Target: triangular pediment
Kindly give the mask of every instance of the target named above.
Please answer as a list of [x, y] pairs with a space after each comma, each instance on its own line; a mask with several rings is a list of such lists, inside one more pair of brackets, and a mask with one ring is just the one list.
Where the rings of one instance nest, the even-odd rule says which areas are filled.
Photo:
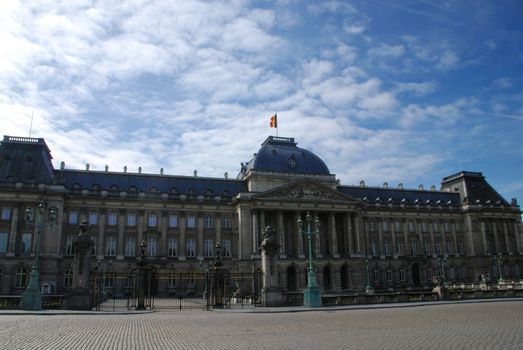
[[307, 179], [278, 187], [274, 189], [255, 195], [252, 199], [277, 200], [303, 201], [312, 202], [338, 202], [351, 203], [358, 202], [358, 200], [343, 194], [335, 190], [330, 187], [308, 179]]

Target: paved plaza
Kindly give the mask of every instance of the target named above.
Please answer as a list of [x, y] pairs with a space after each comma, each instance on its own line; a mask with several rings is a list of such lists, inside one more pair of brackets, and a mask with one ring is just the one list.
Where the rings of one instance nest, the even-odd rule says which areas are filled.
[[337, 310], [278, 313], [261, 313], [186, 311], [159, 312], [143, 314], [102, 314], [80, 315], [67, 314], [49, 315], [0, 315], [0, 349], [163, 349], [485, 349], [523, 349], [523, 300], [479, 303], [435, 305], [414, 307]]

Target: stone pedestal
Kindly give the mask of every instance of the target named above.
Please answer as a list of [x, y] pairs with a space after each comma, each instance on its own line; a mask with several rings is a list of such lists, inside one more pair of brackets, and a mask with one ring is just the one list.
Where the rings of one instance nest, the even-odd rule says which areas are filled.
[[261, 245], [261, 257], [263, 276], [262, 299], [262, 305], [270, 307], [283, 305], [284, 301], [283, 295], [283, 291], [279, 284], [279, 272], [277, 263], [278, 259], [278, 253], [280, 245], [276, 241], [274, 238], [274, 228], [267, 226], [264, 233], [264, 239]]
[[77, 238], [74, 240], [73, 245], [75, 252], [73, 266], [73, 277], [72, 290], [68, 295], [66, 304], [68, 309], [77, 310], [91, 310], [92, 293], [89, 285], [90, 277], [89, 273], [90, 269], [91, 251], [94, 243], [87, 232], [88, 224], [84, 222], [80, 227], [80, 232]]

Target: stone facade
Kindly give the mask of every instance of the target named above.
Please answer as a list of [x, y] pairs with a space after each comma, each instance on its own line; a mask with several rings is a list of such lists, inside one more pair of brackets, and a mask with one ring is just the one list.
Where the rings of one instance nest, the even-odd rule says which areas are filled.
[[320, 220], [321, 232], [313, 244], [314, 265], [323, 294], [364, 291], [367, 280], [376, 291], [431, 289], [434, 276], [443, 274], [449, 283], [478, 283], [482, 273], [494, 281], [501, 275], [507, 280], [519, 280], [523, 271], [523, 241], [520, 208], [515, 200], [508, 202], [489, 185], [481, 173], [461, 172], [443, 179], [440, 190], [398, 188], [342, 185], [317, 156], [296, 146], [294, 139], [269, 137], [252, 160], [242, 166], [237, 179], [192, 177], [122, 172], [65, 169], [63, 162], [59, 170], [53, 167], [50, 152], [43, 139], [5, 137], [0, 148], [0, 294], [21, 294], [25, 288], [33, 259], [35, 227], [25, 221], [27, 207], [35, 208], [40, 200], [59, 209], [58, 225], [45, 227], [41, 241], [41, 281], [46, 293], [67, 293], [73, 285], [73, 244], [80, 222], [88, 220], [90, 234], [94, 241], [92, 265], [122, 271], [135, 266], [140, 252], [140, 243], [145, 241], [146, 259], [160, 271], [200, 269], [212, 261], [215, 243], [220, 243], [225, 267], [248, 272], [261, 268], [261, 246], [264, 227], [273, 226], [279, 247], [278, 262], [280, 286], [284, 292], [300, 291], [306, 286], [306, 240], [298, 234], [297, 220], [309, 212]]

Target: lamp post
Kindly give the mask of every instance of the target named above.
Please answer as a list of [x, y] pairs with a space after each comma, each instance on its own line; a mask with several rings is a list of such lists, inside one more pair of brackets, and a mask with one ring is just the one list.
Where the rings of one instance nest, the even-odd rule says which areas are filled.
[[[50, 207], [48, 211], [47, 218], [43, 218], [47, 207], [47, 205], [41, 200], [38, 205], [38, 211], [36, 217], [36, 230], [34, 243], [35, 245], [35, 255], [27, 289], [22, 295], [22, 308], [29, 310], [42, 310], [42, 295], [40, 287], [40, 275], [39, 271], [40, 267], [40, 238], [41, 232], [45, 229], [46, 225], [52, 226], [56, 222], [57, 216], [57, 208], [54, 206]], [[33, 221], [34, 215], [33, 209], [29, 207], [26, 210], [26, 224], [30, 225]]]
[[145, 240], [143, 240], [140, 245], [140, 249], [141, 253], [140, 258], [138, 262], [138, 279], [139, 285], [137, 305], [135, 310], [146, 310], [145, 303], [145, 267], [147, 263], [145, 260], [145, 255], [147, 247]]
[[439, 272], [440, 283], [442, 284], [444, 283], [446, 279], [445, 272], [445, 268], [447, 261], [447, 257], [444, 255], [439, 255], [438, 258], [439, 270], [440, 274]]
[[308, 242], [308, 253], [307, 286], [304, 291], [304, 306], [309, 307], [318, 307], [322, 305], [321, 292], [318, 286], [315, 272], [314, 271], [312, 263], [312, 239], [314, 234], [319, 236], [320, 232], [320, 221], [316, 216], [315, 222], [315, 226], [314, 231], [311, 227], [312, 217], [308, 211], [307, 216], [306, 214], [307, 228], [305, 232], [303, 226], [304, 225], [303, 221], [300, 216], [298, 220], [298, 224], [299, 234], [307, 236]]
[[501, 253], [498, 253], [498, 255], [494, 256], [494, 260], [495, 260], [498, 272], [498, 283], [503, 283], [504, 281], [502, 270], [503, 262], [503, 257]]

